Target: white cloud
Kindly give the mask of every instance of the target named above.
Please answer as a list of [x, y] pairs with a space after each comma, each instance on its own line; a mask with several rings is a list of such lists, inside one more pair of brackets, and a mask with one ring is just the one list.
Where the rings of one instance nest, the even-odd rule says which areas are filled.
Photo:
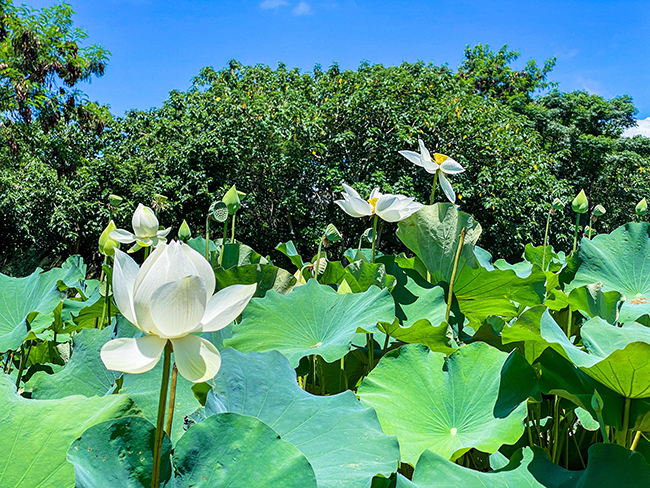
[[288, 2], [284, 0], [264, 0], [264, 1], [260, 3], [260, 8], [265, 9], [263, 10], [271, 9], [275, 9], [282, 6], [287, 6]]
[[311, 15], [313, 13], [311, 7], [307, 2], [301, 1], [292, 11], [293, 14], [297, 16]]
[[577, 84], [581, 87], [581, 89], [586, 91], [590, 93], [590, 94], [594, 94], [603, 96], [604, 91], [600, 82], [591, 78], [585, 78], [579, 75], [576, 79]]
[[628, 129], [623, 132], [623, 137], [631, 137], [637, 135], [641, 135], [645, 137], [650, 137], [650, 116], [645, 119], [637, 120], [637, 126]]

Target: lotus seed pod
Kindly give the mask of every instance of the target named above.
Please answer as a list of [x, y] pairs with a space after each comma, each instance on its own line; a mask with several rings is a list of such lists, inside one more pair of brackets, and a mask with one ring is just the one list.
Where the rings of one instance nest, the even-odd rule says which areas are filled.
[[109, 197], [109, 203], [114, 207], [119, 207], [120, 205], [123, 201], [122, 197], [119, 196], [114, 194], [110, 194]]
[[236, 186], [234, 184], [224, 196], [222, 200], [227, 206], [229, 215], [234, 215], [239, 209], [241, 205], [241, 201], [245, 196], [246, 194], [242, 192], [236, 190]]
[[644, 197], [636, 206], [635, 211], [636, 215], [641, 216], [646, 214], [648, 209], [646, 198]]
[[564, 204], [559, 198], [555, 198], [553, 202], [552, 203], [552, 208], [557, 211], [564, 209], [565, 205]]
[[606, 212], [606, 210], [603, 206], [599, 204], [593, 209], [593, 215], [597, 217], [603, 216]]
[[189, 226], [186, 221], [184, 219], [178, 231], [178, 238], [184, 242], [190, 239], [191, 237], [191, 231]]
[[221, 223], [225, 222], [228, 218], [229, 213], [227, 205], [222, 201], [218, 201], [220, 202], [215, 202], [210, 206], [209, 211], [209, 216], [214, 220]]
[[329, 241], [333, 243], [339, 242], [342, 238], [341, 234], [335, 226], [335, 225], [330, 223], [327, 227], [325, 231], [325, 238]]
[[572, 207], [575, 212], [582, 214], [588, 212], [588, 200], [583, 190], [582, 189], [578, 195], [575, 198], [572, 203]]
[[117, 229], [115, 224], [112, 219], [108, 225], [105, 229], [100, 236], [99, 241], [99, 250], [103, 255], [111, 257], [113, 256], [116, 248], [119, 249], [120, 243], [110, 237], [110, 233]]

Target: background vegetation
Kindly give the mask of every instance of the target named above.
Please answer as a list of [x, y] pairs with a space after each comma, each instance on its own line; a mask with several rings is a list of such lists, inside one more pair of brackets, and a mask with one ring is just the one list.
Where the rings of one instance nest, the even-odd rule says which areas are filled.
[[[106, 107], [88, 100], [78, 88], [79, 82], [103, 74], [109, 53], [99, 46], [81, 47], [86, 33], [73, 28], [72, 9], [66, 4], [35, 12], [0, 0], [0, 236], [0, 266], [5, 273], [25, 274], [38, 264], [48, 266], [75, 252], [91, 249], [109, 219], [108, 194], [119, 194], [126, 200], [116, 216], [118, 226], [130, 229], [130, 217], [137, 203], [151, 204], [155, 193], [167, 195], [170, 205], [158, 214], [162, 224], [177, 228], [185, 217], [195, 235], [204, 231], [205, 214], [211, 202], [219, 200], [232, 183], [248, 194], [238, 215], [238, 238], [275, 260], [281, 256], [271, 251], [279, 241], [292, 238], [303, 255], [313, 254], [326, 223], [335, 222], [345, 237], [340, 250], [355, 243], [367, 224], [348, 217], [332, 202], [340, 196], [342, 181], [354, 185], [363, 194], [373, 188], [415, 196], [427, 204], [432, 177], [397, 154], [398, 149], [416, 149], [420, 137], [430, 149], [450, 155], [468, 170], [452, 179], [460, 207], [480, 221], [485, 231], [480, 245], [498, 256], [510, 259], [520, 256], [526, 242], [541, 243], [549, 204], [556, 196], [568, 203], [581, 188], [586, 191], [591, 205], [602, 204], [608, 210], [596, 229], [605, 232], [633, 218], [635, 204], [647, 194], [650, 157], [650, 138], [620, 138], [624, 129], [634, 125], [635, 108], [628, 94], [608, 100], [585, 92], [559, 92], [549, 79], [555, 60], [548, 60], [541, 67], [531, 60], [520, 71], [511, 66], [520, 54], [504, 47], [495, 52], [485, 45], [467, 48], [459, 70], [420, 62], [390, 67], [362, 63], [357, 71], [315, 66], [312, 74], [285, 67], [244, 66], [233, 60], [224, 69], [203, 68], [186, 92], [172, 91], [162, 108], [148, 111], [131, 110], [125, 117], [113, 117]], [[559, 250], [568, 250], [572, 217], [554, 219], [551, 243]], [[391, 250], [395, 232], [386, 232], [382, 249]], [[86, 255], [85, 260], [98, 263], [98, 255]]]

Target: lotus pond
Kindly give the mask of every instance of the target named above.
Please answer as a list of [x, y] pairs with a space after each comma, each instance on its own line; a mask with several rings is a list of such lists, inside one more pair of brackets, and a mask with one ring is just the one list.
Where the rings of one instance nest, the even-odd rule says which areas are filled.
[[[91, 279], [81, 258], [72, 256], [60, 267], [18, 278], [0, 275], [0, 344], [3, 372], [0, 376], [0, 487], [354, 487], [650, 487], [650, 224], [634, 221], [607, 234], [592, 234], [599, 212], [594, 208], [588, 232], [579, 223], [589, 204], [579, 196], [573, 204], [578, 216], [574, 249], [557, 252], [543, 242], [526, 246], [520, 263], [494, 259], [478, 245], [482, 226], [452, 203], [421, 205], [406, 197], [373, 192], [367, 201], [346, 184], [340, 206], [351, 217], [370, 217], [372, 226], [352, 249], [332, 251], [340, 236], [332, 224], [325, 229], [315, 257], [301, 257], [290, 240], [277, 246], [277, 256], [294, 267], [285, 270], [235, 238], [235, 216], [243, 196], [234, 188], [207, 213], [207, 236], [193, 237], [185, 224], [174, 242], [150, 208], [141, 205], [133, 216], [133, 233], [110, 225], [99, 240], [105, 259], [99, 278]], [[456, 198], [445, 175], [463, 171], [455, 161], [432, 158], [422, 145], [420, 153], [408, 152], [404, 156], [437, 176], [449, 201]], [[382, 254], [379, 218], [396, 223], [404, 253]], [[561, 212], [562, 203], [554, 202], [549, 215]], [[128, 253], [117, 247], [134, 242]]]

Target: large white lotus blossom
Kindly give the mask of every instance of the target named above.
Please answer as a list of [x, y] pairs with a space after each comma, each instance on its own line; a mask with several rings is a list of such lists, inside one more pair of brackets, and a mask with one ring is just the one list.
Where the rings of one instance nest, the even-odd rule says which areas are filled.
[[437, 174], [439, 179], [441, 188], [450, 202], [454, 203], [456, 196], [454, 191], [449, 181], [445, 175], [448, 174], [457, 174], [466, 171], [459, 163], [447, 156], [439, 153], [434, 153], [434, 158], [432, 159], [429, 151], [424, 145], [423, 140], [418, 140], [420, 150], [419, 154], [413, 151], [399, 151], [400, 154], [416, 165], [422, 167], [428, 172], [432, 174]]
[[115, 302], [124, 316], [147, 335], [137, 338], [119, 338], [108, 342], [102, 347], [101, 357], [107, 369], [130, 373], [141, 373], [151, 370], [158, 362], [168, 341], [172, 343], [175, 361], [180, 374], [189, 381], [197, 383], [209, 380], [218, 372], [221, 363], [220, 354], [212, 343], [192, 333], [217, 331], [227, 326], [241, 313], [255, 292], [257, 285], [232, 285], [213, 295], [216, 283], [213, 270], [204, 257], [185, 244], [173, 241], [168, 245], [163, 243], [157, 247], [139, 268], [133, 259], [124, 252], [116, 250], [113, 277], [113, 286]]
[[401, 221], [421, 209], [423, 205], [414, 201], [414, 197], [408, 197], [401, 195], [381, 194], [378, 188], [373, 189], [368, 200], [364, 200], [353, 188], [344, 183], [342, 185], [345, 191], [342, 193], [343, 199], [335, 202], [348, 214], [354, 217], [360, 217], [376, 215], [386, 221], [393, 222]]
[[155, 214], [152, 209], [140, 203], [134, 213], [132, 219], [133, 233], [123, 229], [116, 229], [109, 234], [111, 238], [121, 243], [127, 244], [136, 241], [133, 251], [136, 251], [142, 247], [156, 246], [161, 242], [166, 242], [166, 236], [170, 233], [171, 227], [164, 230], [159, 230], [159, 222]]

